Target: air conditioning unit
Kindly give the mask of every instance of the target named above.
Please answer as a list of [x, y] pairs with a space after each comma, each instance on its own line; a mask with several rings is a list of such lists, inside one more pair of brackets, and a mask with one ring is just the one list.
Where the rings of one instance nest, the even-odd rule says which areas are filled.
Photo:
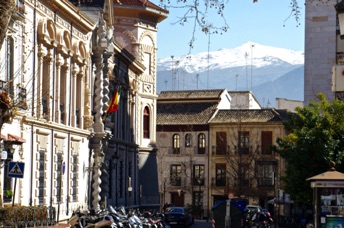
[[335, 92], [340, 92], [344, 91], [344, 65], [334, 65], [332, 68], [332, 91]]

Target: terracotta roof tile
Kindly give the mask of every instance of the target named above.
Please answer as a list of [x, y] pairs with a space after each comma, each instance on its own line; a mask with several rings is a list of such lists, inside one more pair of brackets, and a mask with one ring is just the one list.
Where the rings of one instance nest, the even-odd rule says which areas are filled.
[[222, 89], [216, 89], [212, 90], [191, 90], [171, 91], [162, 91], [159, 95], [159, 100], [172, 100], [181, 99], [185, 100], [190, 99], [203, 99], [209, 100], [211, 99], [216, 100], [220, 99], [220, 96], [224, 90]]
[[261, 109], [253, 110], [247, 109], [245, 110], [219, 110], [216, 115], [210, 122], [211, 123], [236, 123], [240, 122], [245, 123], [253, 123], [282, 122], [283, 120], [287, 120], [288, 116], [287, 115], [287, 111], [283, 110], [267, 109]]
[[217, 102], [201, 102], [189, 103], [185, 102], [177, 103], [158, 103], [157, 108], [157, 124], [179, 125], [180, 124], [207, 124], [207, 123], [215, 111], [218, 104]]

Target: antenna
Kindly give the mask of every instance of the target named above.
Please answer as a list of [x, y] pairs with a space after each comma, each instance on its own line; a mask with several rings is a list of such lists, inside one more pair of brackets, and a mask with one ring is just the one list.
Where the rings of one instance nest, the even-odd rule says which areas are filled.
[[176, 89], [173, 87], [175, 87], [174, 82], [175, 84], [174, 79], [174, 57], [175, 56], [171, 55], [171, 60], [172, 58], [171, 65], [172, 79], [172, 90]]
[[247, 58], [248, 60], [248, 54], [249, 53], [245, 52], [246, 66], [246, 77], [247, 87], [247, 91], [249, 89], [248, 84], [248, 65], [247, 60], [248, 62]]
[[208, 61], [207, 78], [207, 89], [209, 89], [209, 72], [210, 64], [209, 66], [210, 51], [210, 33], [212, 25], [209, 25], [208, 28], [209, 28], [208, 31], [208, 54], [207, 59], [208, 57], [207, 61]]
[[253, 49], [255, 45], [253, 44], [251, 44], [251, 92], [252, 90], [253, 85], [252, 87], [253, 78]]
[[236, 92], [237, 90], [237, 85], [239, 74], [236, 74]]
[[199, 78], [199, 74], [197, 74], [196, 77], [196, 85], [197, 87], [196, 87], [198, 91], [198, 87]]

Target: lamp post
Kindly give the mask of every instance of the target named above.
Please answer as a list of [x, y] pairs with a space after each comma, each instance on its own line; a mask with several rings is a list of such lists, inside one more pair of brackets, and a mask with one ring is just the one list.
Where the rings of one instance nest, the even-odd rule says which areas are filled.
[[340, 38], [343, 39], [344, 39], [344, 0], [342, 0], [342, 1], [338, 3], [334, 6], [336, 10], [338, 19], [339, 25]]

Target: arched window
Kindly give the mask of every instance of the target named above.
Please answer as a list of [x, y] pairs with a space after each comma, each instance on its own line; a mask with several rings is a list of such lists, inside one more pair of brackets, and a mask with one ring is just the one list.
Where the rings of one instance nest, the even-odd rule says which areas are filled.
[[205, 154], [206, 142], [205, 134], [202, 133], [198, 135], [198, 154]]
[[185, 137], [185, 147], [191, 147], [192, 145], [192, 138], [191, 134], [186, 134]]
[[178, 134], [174, 134], [173, 137], [173, 154], [180, 154], [180, 136]]
[[143, 137], [145, 138], [149, 138], [150, 136], [150, 130], [149, 132], [150, 124], [150, 115], [149, 108], [147, 107], [144, 108], [143, 119]]

